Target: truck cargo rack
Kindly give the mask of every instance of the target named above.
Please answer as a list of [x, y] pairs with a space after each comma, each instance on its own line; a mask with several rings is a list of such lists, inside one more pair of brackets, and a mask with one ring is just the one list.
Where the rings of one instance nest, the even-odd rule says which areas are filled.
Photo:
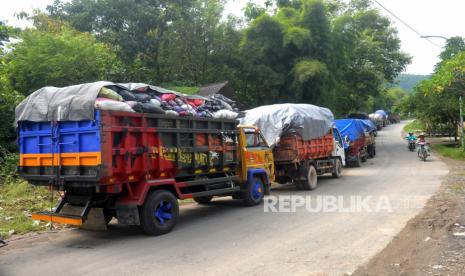
[[67, 202], [66, 195], [59, 203], [54, 211], [45, 211], [32, 214], [32, 220], [39, 220], [53, 223], [53, 222], [78, 226], [81, 226], [87, 219], [87, 217], [91, 209], [91, 198], [88, 199], [80, 214], [81, 215], [60, 214], [60, 212], [68, 201]]

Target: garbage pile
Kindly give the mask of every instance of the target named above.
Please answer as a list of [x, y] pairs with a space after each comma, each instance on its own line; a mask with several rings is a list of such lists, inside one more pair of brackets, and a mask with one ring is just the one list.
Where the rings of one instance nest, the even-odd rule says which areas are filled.
[[165, 114], [175, 116], [189, 116], [207, 118], [235, 119], [238, 115], [238, 110], [234, 101], [220, 94], [215, 94], [208, 97], [193, 96], [188, 96], [177, 92], [165, 90], [162, 92], [154, 90], [149, 86], [145, 86], [130, 90], [130, 86], [126, 87], [123, 85], [114, 85], [102, 87], [95, 102], [95, 108], [101, 110], [106, 110], [160, 114]]

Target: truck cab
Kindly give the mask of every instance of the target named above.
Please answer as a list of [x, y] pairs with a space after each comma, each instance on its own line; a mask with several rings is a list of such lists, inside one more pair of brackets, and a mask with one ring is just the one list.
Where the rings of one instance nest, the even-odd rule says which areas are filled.
[[335, 145], [332, 156], [337, 157], [339, 157], [341, 161], [343, 166], [347, 166], [346, 165], [345, 151], [348, 146], [337, 128], [335, 127], [333, 127], [333, 134], [335, 142]]

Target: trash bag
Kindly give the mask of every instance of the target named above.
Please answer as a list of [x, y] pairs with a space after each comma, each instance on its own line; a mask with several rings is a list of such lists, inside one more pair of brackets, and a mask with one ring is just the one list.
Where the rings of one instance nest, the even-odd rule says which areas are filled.
[[137, 100], [134, 94], [134, 93], [131, 92], [127, 90], [122, 89], [116, 92], [125, 100], [123, 101], [135, 101]]
[[144, 113], [162, 114], [166, 113], [165, 112], [162, 108], [152, 103], [148, 102], [146, 103], [139, 103], [142, 107]]
[[134, 97], [135, 95], [136, 101], [143, 103], [146, 103], [150, 101], [152, 99], [150, 95], [143, 93], [133, 93]]
[[128, 112], [136, 112], [125, 102], [121, 102], [106, 98], [97, 98], [94, 106], [96, 109], [103, 110], [121, 111]]
[[230, 110], [223, 109], [218, 111], [213, 114], [213, 117], [219, 119], [235, 119], [238, 115], [239, 114]]
[[149, 102], [152, 104], [157, 105], [155, 106], [161, 107], [161, 102], [159, 100], [155, 99], [151, 99]]
[[179, 115], [176, 111], [170, 110], [166, 110], [165, 113], [166, 115], [179, 116]]
[[171, 93], [167, 93], [163, 94], [160, 96], [161, 100], [165, 101], [169, 101], [174, 100], [176, 99], [176, 95]]
[[127, 104], [136, 112], [140, 113], [144, 112], [141, 103], [134, 101], [126, 101]]
[[102, 87], [98, 95], [98, 97], [103, 98], [111, 99], [117, 101], [124, 101], [123, 97], [118, 94], [118, 93], [111, 89], [106, 87]]

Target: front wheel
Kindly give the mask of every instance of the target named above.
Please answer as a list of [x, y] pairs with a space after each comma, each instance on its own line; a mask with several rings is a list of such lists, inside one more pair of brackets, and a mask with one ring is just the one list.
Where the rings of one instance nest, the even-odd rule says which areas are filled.
[[244, 204], [248, 206], [252, 206], [260, 204], [263, 200], [265, 189], [264, 182], [262, 178], [258, 176], [254, 176], [252, 180], [248, 183], [247, 189], [244, 194], [243, 200]]
[[335, 161], [335, 165], [334, 170], [332, 174], [332, 177], [335, 178], [340, 178], [342, 174], [342, 163], [340, 159], [336, 159]]
[[149, 194], [140, 212], [140, 221], [142, 230], [149, 235], [161, 235], [170, 232], [176, 225], [179, 214], [179, 207], [177, 199], [172, 192], [165, 190], [155, 190]]

